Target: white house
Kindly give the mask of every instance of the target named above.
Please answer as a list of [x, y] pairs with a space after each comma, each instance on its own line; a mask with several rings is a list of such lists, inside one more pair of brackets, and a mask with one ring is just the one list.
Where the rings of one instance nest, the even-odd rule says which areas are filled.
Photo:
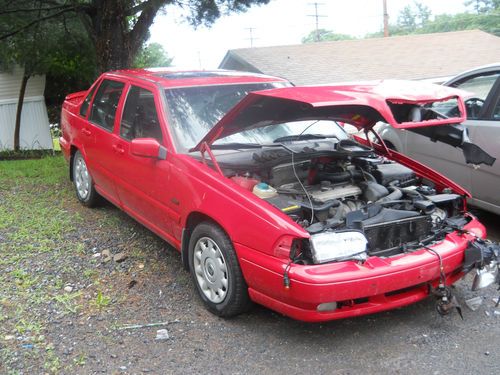
[[[20, 149], [53, 149], [46, 106], [44, 98], [45, 76], [34, 76], [29, 79], [26, 90], [21, 119], [20, 138]], [[9, 71], [0, 72], [0, 151], [11, 150], [14, 148], [14, 133], [17, 107], [18, 97], [22, 79], [23, 71], [20, 67]]]

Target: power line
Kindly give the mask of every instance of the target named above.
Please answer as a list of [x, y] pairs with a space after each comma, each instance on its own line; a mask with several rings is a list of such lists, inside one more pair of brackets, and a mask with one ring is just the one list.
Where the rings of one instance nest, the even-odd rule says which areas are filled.
[[320, 41], [319, 28], [319, 18], [322, 17], [327, 17], [326, 15], [322, 15], [318, 14], [318, 5], [324, 5], [324, 3], [321, 3], [316, 2], [312, 3], [309, 3], [309, 5], [314, 5], [315, 9], [315, 14], [313, 15], [307, 15], [310, 17], [314, 17], [315, 19], [315, 23], [316, 27], [315, 32], [315, 41], [318, 42]]

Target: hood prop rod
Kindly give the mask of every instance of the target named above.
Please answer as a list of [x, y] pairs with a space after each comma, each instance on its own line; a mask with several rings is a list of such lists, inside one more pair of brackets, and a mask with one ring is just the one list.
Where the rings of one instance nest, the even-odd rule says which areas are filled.
[[380, 144], [384, 149], [385, 153], [389, 156], [393, 155], [392, 154], [392, 151], [388, 148], [384, 141], [377, 132], [373, 130], [373, 128], [372, 126], [369, 130], [365, 130], [365, 135], [366, 137], [369, 141], [371, 143], [368, 136], [368, 131], [369, 131], [374, 134]]
[[224, 176], [224, 175], [216, 159], [207, 142], [203, 142], [200, 148], [200, 152], [202, 157], [202, 160], [203, 164], [207, 165], [207, 162], [205, 156], [205, 152], [208, 154], [217, 172]]

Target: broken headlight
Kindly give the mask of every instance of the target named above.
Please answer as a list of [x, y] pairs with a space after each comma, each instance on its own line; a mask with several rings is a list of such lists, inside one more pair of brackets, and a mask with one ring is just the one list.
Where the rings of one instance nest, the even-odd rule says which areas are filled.
[[359, 231], [339, 231], [335, 232], [325, 232], [313, 235], [310, 238], [312, 258], [315, 264], [319, 264], [333, 261], [350, 260], [365, 260], [366, 256], [367, 240], [363, 233]]

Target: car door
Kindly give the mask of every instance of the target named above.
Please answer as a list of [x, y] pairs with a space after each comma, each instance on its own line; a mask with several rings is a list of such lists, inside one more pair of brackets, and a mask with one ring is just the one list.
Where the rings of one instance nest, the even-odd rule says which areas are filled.
[[405, 153], [414, 159], [432, 168], [459, 184], [467, 190], [471, 191], [471, 169], [465, 162], [463, 153], [461, 149], [452, 147], [446, 144], [430, 141], [428, 137], [406, 130], [398, 130], [405, 146]]
[[88, 133], [92, 140], [86, 147], [86, 152], [87, 160], [98, 192], [116, 204], [119, 203], [114, 181], [114, 165], [117, 153], [113, 147], [115, 136], [113, 132], [115, 127], [117, 110], [125, 87], [125, 82], [113, 79], [105, 78], [101, 83], [93, 99], [88, 120]]
[[[476, 180], [475, 165], [465, 163], [463, 152], [460, 148], [454, 148], [442, 143], [438, 143], [432, 142], [426, 137], [406, 130], [403, 138], [407, 154], [419, 161], [435, 169], [456, 182], [471, 192], [474, 197], [479, 193], [478, 188], [483, 190]], [[484, 118], [484, 114], [487, 108], [485, 104], [489, 93], [494, 86], [499, 74], [495, 72], [486, 72], [463, 77], [449, 85], [469, 92], [473, 96], [466, 99], [467, 116], [468, 120], [464, 123], [468, 130], [473, 143], [493, 155], [494, 149], [489, 145], [476, 139], [478, 135], [474, 129], [478, 123], [478, 120]], [[482, 170], [491, 170], [492, 167], [486, 166], [480, 166]]]
[[[472, 185], [471, 192], [473, 196], [472, 203], [484, 208], [495, 211], [500, 212], [500, 195], [498, 191], [500, 184], [500, 151], [498, 147], [500, 144], [500, 70], [487, 78], [491, 81], [496, 76], [496, 83], [486, 92], [487, 96], [479, 89], [474, 92], [474, 95], [481, 95], [484, 99], [481, 106], [481, 110], [471, 114], [465, 124], [468, 128], [471, 137], [477, 145], [489, 152], [493, 157], [497, 158], [497, 162], [491, 166], [483, 165], [472, 169]], [[496, 210], [491, 205], [497, 206]], [[473, 98], [468, 100], [476, 100]]]
[[114, 145], [121, 152], [114, 166], [117, 177], [117, 189], [123, 208], [148, 226], [166, 237], [170, 237], [172, 232], [172, 220], [179, 220], [179, 215], [170, 208], [169, 191], [170, 167], [169, 154], [166, 161], [158, 158], [133, 155], [130, 148], [132, 140], [148, 138], [156, 139], [164, 149], [168, 149], [165, 140], [165, 129], [160, 120], [158, 108], [160, 103], [160, 99], [155, 89], [151, 87], [142, 87], [136, 83], [129, 86], [122, 112], [119, 133]]

